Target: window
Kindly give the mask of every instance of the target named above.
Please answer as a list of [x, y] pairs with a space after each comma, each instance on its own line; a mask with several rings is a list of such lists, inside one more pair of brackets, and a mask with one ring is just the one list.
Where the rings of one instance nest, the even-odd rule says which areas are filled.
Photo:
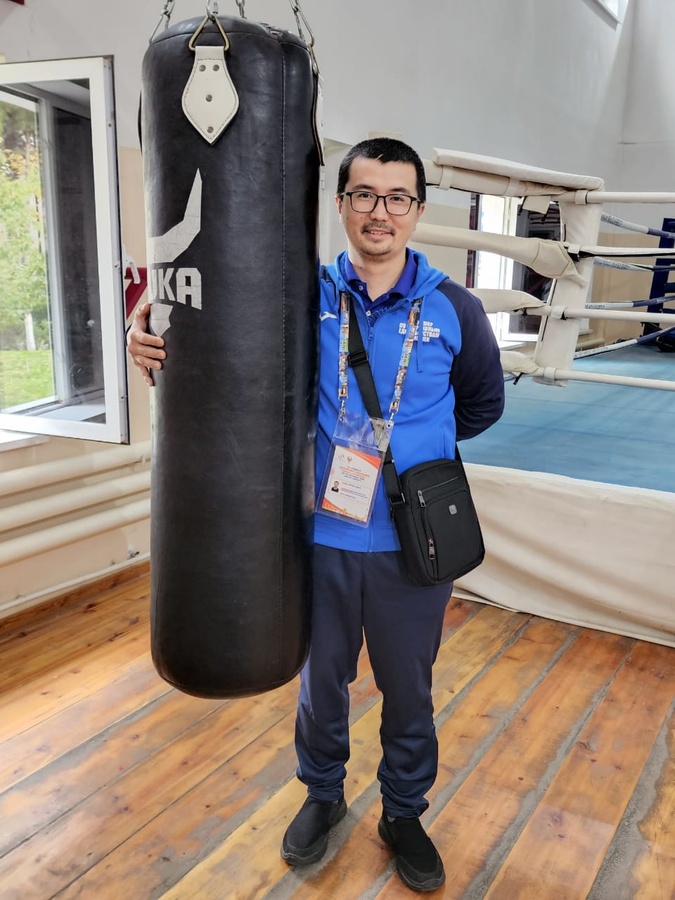
[[[558, 241], [561, 237], [560, 214], [558, 203], [551, 203], [544, 214], [525, 209], [521, 204], [517, 214], [516, 227], [516, 236]], [[550, 296], [554, 284], [553, 279], [541, 275], [529, 267], [519, 263], [514, 263], [512, 286], [515, 290], [523, 291], [545, 302], [550, 302]], [[504, 323], [509, 340], [536, 341], [541, 327], [541, 316], [524, 314], [505, 314]]]
[[[474, 229], [526, 238], [559, 241], [561, 237], [560, 209], [557, 203], [551, 203], [545, 213], [532, 212], [523, 206], [519, 198], [472, 194], [470, 227]], [[469, 258], [467, 268], [467, 287], [522, 291], [542, 301], [550, 303], [554, 280], [538, 273], [529, 267], [493, 253], [477, 251], [474, 259]], [[501, 312], [487, 315], [500, 346], [504, 348], [518, 344], [537, 341], [541, 327], [541, 317], [521, 313]], [[578, 319], [581, 334], [590, 333], [589, 319]]]
[[124, 352], [124, 302], [119, 215], [111, 60], [107, 57], [4, 65], [0, 69], [0, 330], [0, 429], [119, 442], [128, 442], [126, 371]]
[[595, 2], [605, 10], [616, 22], [620, 23], [623, 19], [623, 17], [628, 0], [595, 0]]
[[[518, 198], [502, 197], [487, 195], [472, 195], [472, 206], [477, 207], [471, 223], [476, 230], [502, 234], [515, 234], [518, 208]], [[514, 262], [507, 257], [484, 251], [478, 251], [475, 255], [475, 261], [470, 264], [472, 268], [471, 278], [475, 287], [493, 289], [511, 289], [513, 285]], [[511, 316], [507, 313], [489, 314], [490, 321], [500, 346], [505, 346], [522, 340], [522, 336], [509, 334], [509, 325]]]

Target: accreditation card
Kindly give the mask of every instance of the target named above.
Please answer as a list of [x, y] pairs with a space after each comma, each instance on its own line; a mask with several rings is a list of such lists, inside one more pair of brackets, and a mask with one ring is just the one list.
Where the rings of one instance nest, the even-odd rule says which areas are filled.
[[369, 523], [391, 430], [390, 424], [381, 420], [370, 420], [366, 426], [356, 426], [343, 420], [338, 423], [331, 445], [328, 462], [317, 501], [317, 511], [364, 526]]

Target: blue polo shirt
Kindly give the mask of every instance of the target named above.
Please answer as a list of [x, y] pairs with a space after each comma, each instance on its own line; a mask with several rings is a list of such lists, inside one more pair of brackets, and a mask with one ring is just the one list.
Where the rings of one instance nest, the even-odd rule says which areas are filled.
[[362, 298], [367, 311], [377, 309], [381, 311], [391, 306], [400, 299], [409, 295], [412, 290], [417, 272], [417, 265], [414, 255], [406, 248], [406, 262], [400, 277], [394, 287], [388, 292], [373, 300], [369, 295], [366, 283], [360, 279], [346, 253], [344, 254], [342, 264], [342, 274], [345, 281], [357, 296]]

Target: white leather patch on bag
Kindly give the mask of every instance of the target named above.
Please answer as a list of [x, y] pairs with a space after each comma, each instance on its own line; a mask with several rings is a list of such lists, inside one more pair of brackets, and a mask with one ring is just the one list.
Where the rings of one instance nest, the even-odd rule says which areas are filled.
[[236, 114], [239, 104], [239, 99], [225, 62], [225, 48], [221, 46], [196, 46], [193, 69], [183, 94], [182, 105], [185, 115], [198, 132], [211, 144], [215, 142]]

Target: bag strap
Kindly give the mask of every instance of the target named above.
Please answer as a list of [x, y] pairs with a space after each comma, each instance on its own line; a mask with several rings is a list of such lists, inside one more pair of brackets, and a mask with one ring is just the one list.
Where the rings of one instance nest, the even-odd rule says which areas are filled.
[[[349, 365], [353, 369], [366, 410], [371, 417], [382, 419], [382, 412], [366, 350], [356, 316], [352, 297], [350, 293], [349, 298]], [[391, 504], [405, 504], [405, 499], [389, 444], [385, 455], [383, 469], [383, 478], [386, 492]], [[455, 457], [464, 468], [457, 444], [455, 444]]]
[[[381, 409], [371, 369], [361, 333], [355, 314], [353, 299], [350, 293], [349, 298], [349, 365], [353, 369], [366, 410], [371, 418], [383, 418]], [[389, 443], [385, 454], [382, 475], [387, 495], [391, 504], [405, 503], [398, 475]]]

